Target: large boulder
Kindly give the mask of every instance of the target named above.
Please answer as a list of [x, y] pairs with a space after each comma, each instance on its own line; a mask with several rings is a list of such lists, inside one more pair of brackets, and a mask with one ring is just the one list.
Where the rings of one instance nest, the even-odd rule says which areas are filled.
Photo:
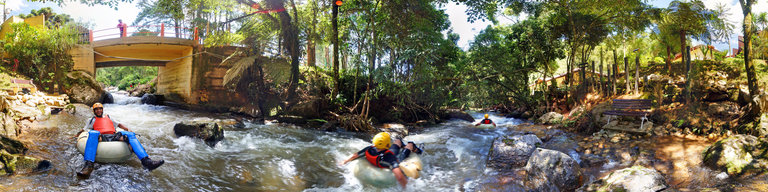
[[527, 135], [502, 136], [495, 139], [494, 140], [488, 155], [486, 166], [489, 167], [499, 169], [506, 169], [524, 166], [535, 149], [543, 143], [539, 138], [532, 134]]
[[33, 120], [35, 119], [39, 116], [43, 114], [43, 111], [36, 107], [32, 107], [27, 105], [19, 105], [11, 107], [12, 114], [14, 114], [14, 119], [26, 119]]
[[303, 125], [307, 124], [308, 120], [302, 116], [288, 115], [281, 115], [276, 118], [277, 122], [284, 123], [298, 125]]
[[661, 191], [668, 188], [664, 178], [657, 170], [640, 166], [633, 166], [633, 167], [617, 170], [609, 174], [609, 175], [581, 188], [580, 191], [616, 191], [639, 192], [650, 192]]
[[702, 99], [705, 101], [712, 102], [716, 102], [725, 101], [729, 99], [729, 95], [725, 80], [720, 80], [716, 81], [710, 81], [707, 87], [703, 90], [705, 94], [704, 98]]
[[28, 149], [26, 145], [19, 141], [3, 135], [0, 135], [0, 150], [4, 150], [12, 154], [25, 154]]
[[174, 127], [174, 132], [177, 137], [186, 136], [190, 137], [199, 138], [205, 141], [208, 145], [212, 147], [216, 145], [220, 141], [224, 139], [224, 133], [222, 128], [215, 121], [209, 120], [190, 120], [177, 123]]
[[537, 121], [538, 123], [547, 124], [556, 124], [561, 122], [563, 118], [563, 115], [555, 112], [550, 112], [541, 116]]
[[472, 116], [465, 112], [460, 110], [450, 109], [452, 110], [446, 110], [443, 114], [441, 118], [446, 119], [457, 119], [466, 121], [470, 122], [474, 122], [474, 118]]
[[52, 163], [49, 161], [23, 155], [16, 154], [12, 154], [4, 150], [0, 149], [0, 175], [24, 174], [35, 173], [46, 171], [52, 169]]
[[561, 134], [552, 137], [545, 141], [541, 148], [559, 151], [567, 154], [576, 160], [580, 163], [578, 151], [579, 151], [579, 146], [577, 142], [569, 137], [569, 136], [565, 134]]
[[761, 112], [768, 113], [768, 93], [761, 93], [763, 94], [756, 95], [753, 99], [755, 104], [759, 107]]
[[707, 108], [707, 112], [713, 116], [717, 117], [721, 119], [730, 119], [728, 120], [738, 117], [740, 114], [739, 107], [737, 103], [731, 102], [720, 102], [716, 103], [711, 103]]
[[162, 97], [158, 95], [150, 94], [143, 94], [145, 95], [141, 96], [141, 102], [144, 104], [154, 105], [158, 105], [163, 104], [163, 97]]
[[321, 119], [326, 111], [325, 109], [327, 105], [325, 100], [319, 99], [312, 99], [307, 101], [296, 104], [292, 106], [287, 110], [286, 109], [286, 114], [296, 116], [300, 116], [309, 119]]
[[401, 124], [393, 123], [385, 123], [387, 124], [382, 124], [380, 131], [387, 132], [394, 138], [402, 138], [408, 135], [409, 134], [409, 130], [408, 129], [405, 125]]
[[146, 84], [140, 84], [136, 86], [135, 87], [135, 88], [128, 91], [129, 95], [133, 97], [141, 97], [145, 94], [148, 94], [153, 93], [156, 91], [154, 86], [152, 85], [155, 85], [157, 80], [157, 77], [155, 77], [155, 78]]
[[83, 103], [87, 105], [92, 105], [92, 104], [100, 101], [104, 92], [103, 88], [96, 81], [93, 76], [86, 72], [82, 71], [72, 71], [66, 75], [68, 86], [64, 86], [64, 91], [70, 98], [72, 103]]
[[114, 98], [112, 94], [108, 92], [104, 92], [100, 100], [101, 103], [103, 104], [114, 103]]
[[763, 113], [760, 118], [760, 122], [757, 126], [756, 128], [758, 135], [763, 137], [768, 136], [768, 113]]
[[1, 119], [0, 120], [0, 127], [1, 127], [0, 131], [0, 135], [2, 135], [10, 137], [16, 137], [17, 135], [17, 126], [16, 122], [12, 117], [12, 116], [5, 113], [1, 113], [3, 114], [0, 114]]
[[703, 163], [713, 169], [718, 170], [725, 171], [732, 176], [739, 176], [752, 171], [760, 172], [767, 168], [761, 165], [765, 165], [766, 156], [766, 150], [768, 147], [768, 142], [750, 135], [740, 135], [742, 134], [729, 137], [716, 142], [709, 147], [705, 152], [703, 158]]
[[[526, 181], [526, 185], [535, 191], [573, 191], [581, 186], [582, 180], [582, 173], [580, 165], [572, 158], [566, 154], [558, 151], [540, 148], [536, 148], [532, 154], [525, 167], [526, 172], [529, 176]], [[554, 185], [557, 189], [552, 189]]]

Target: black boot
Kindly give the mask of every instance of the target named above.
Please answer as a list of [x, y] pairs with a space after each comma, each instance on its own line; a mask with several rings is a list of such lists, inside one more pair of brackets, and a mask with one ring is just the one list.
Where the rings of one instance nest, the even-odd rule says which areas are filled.
[[77, 176], [80, 178], [85, 179], [89, 178], [89, 177], [92, 172], [94, 168], [94, 162], [88, 161], [86, 159], [85, 164], [81, 171], [77, 173]]
[[152, 160], [148, 157], [146, 157], [140, 160], [144, 168], [150, 171], [151, 171], [164, 164], [164, 160]]

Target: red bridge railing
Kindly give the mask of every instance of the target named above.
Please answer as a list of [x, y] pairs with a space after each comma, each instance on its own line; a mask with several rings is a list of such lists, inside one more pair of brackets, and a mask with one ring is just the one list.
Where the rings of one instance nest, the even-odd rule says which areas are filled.
[[88, 30], [88, 41], [91, 42], [102, 40], [127, 37], [130, 36], [155, 36], [163, 38], [167, 37], [187, 39], [193, 40], [197, 44], [202, 44], [202, 40], [199, 36], [197, 27], [192, 28], [167, 26], [164, 23], [159, 25], [150, 25], [128, 26], [124, 27], [123, 30], [117, 27], [95, 30]]

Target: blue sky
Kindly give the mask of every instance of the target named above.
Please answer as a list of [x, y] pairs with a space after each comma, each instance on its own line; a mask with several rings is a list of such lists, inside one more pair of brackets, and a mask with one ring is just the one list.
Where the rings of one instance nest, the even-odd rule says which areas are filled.
[[[34, 9], [38, 9], [44, 7], [53, 7], [54, 11], [72, 15], [76, 20], [91, 23], [90, 28], [97, 29], [111, 28], [116, 25], [118, 19], [122, 19], [129, 24], [133, 21], [140, 10], [134, 4], [128, 3], [120, 3], [117, 11], [106, 6], [97, 6], [91, 7], [75, 2], [68, 3], [61, 7], [53, 3], [31, 3], [24, 0], [6, 0], [8, 6], [11, 10], [11, 15], [25, 14]], [[469, 42], [472, 41], [475, 35], [492, 23], [485, 21], [477, 21], [473, 23], [467, 22], [467, 16], [465, 12], [466, 6], [453, 3], [449, 3], [441, 9], [445, 9], [451, 23], [453, 32], [459, 34], [460, 38], [458, 45], [464, 49], [468, 48]], [[736, 27], [735, 33], [732, 37], [731, 47], [736, 47], [737, 43], [735, 39], [741, 32], [741, 21], [743, 17], [737, 0], [702, 0], [708, 8], [712, 8], [719, 3], [727, 4], [731, 9], [731, 17], [730, 21], [734, 23]], [[656, 0], [648, 2], [655, 7], [667, 7], [671, 0]], [[768, 10], [768, 2], [764, 0], [752, 8], [755, 11]], [[499, 17], [499, 24], [508, 24], [513, 23], [515, 18], [509, 18]], [[728, 44], [722, 43], [716, 43], [715, 46], [718, 50], [723, 50], [728, 49]]]

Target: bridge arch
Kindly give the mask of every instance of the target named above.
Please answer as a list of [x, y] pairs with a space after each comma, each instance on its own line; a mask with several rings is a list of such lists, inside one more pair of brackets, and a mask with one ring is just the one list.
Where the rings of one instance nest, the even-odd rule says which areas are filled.
[[192, 31], [193, 35], [173, 35], [173, 37], [166, 37], [165, 28], [162, 24], [159, 32], [148, 32], [156, 35], [144, 36], [126, 36], [130, 34], [139, 34], [148, 33], [145, 26], [133, 26], [132, 29], [145, 29], [131, 32], [131, 28], [127, 28], [121, 36], [119, 29], [115, 28], [88, 32], [89, 41], [74, 48], [71, 52], [74, 62], [74, 69], [86, 71], [95, 76], [96, 68], [123, 66], [154, 66], [158, 67], [157, 93], [167, 95], [177, 95], [186, 101], [192, 101], [193, 95], [194, 73], [193, 58], [196, 49], [200, 47], [200, 40], [197, 36], [196, 30]]

